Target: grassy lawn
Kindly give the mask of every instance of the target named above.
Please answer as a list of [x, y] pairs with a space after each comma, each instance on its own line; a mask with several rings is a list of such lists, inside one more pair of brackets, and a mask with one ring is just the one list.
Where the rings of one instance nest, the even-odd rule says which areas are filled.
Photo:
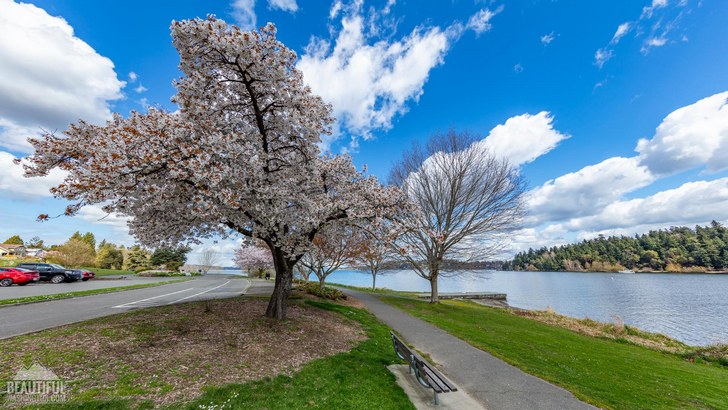
[[[396, 362], [387, 328], [366, 311], [352, 307], [312, 301], [292, 301], [290, 319], [282, 322], [268, 320], [260, 314], [267, 301], [251, 298], [239, 298], [221, 301], [195, 303], [140, 310], [1, 341], [0, 350], [8, 353], [0, 362], [0, 381], [9, 376], [18, 365], [38, 361], [72, 382], [72, 402], [32, 407], [44, 409], [123, 409], [146, 408], [185, 409], [408, 409], [414, 408], [385, 366]], [[347, 347], [332, 355], [330, 344], [343, 340], [341, 334], [349, 334], [355, 338]], [[250, 380], [243, 383], [226, 383], [222, 380]], [[286, 363], [274, 357], [294, 357]]]
[[377, 288], [373, 290], [369, 287], [363, 287], [347, 285], [335, 283], [328, 283], [327, 281], [326, 286], [331, 286], [345, 288], [364, 292], [377, 294], [384, 295], [395, 295], [400, 296], [415, 297], [424, 292], [397, 291], [385, 288]]
[[437, 326], [479, 348], [489, 352], [529, 373], [565, 387], [581, 399], [601, 407], [618, 409], [693, 408], [728, 409], [728, 368], [715, 363], [691, 363], [680, 355], [657, 351], [632, 344], [623, 339], [611, 340], [586, 336], [564, 328], [543, 323], [516, 315], [507, 310], [491, 308], [464, 301], [446, 301], [436, 305], [411, 299], [383, 297], [383, 300]]
[[91, 267], [83, 267], [82, 269], [88, 270], [94, 272], [97, 276], [118, 275], [123, 275], [127, 276], [131, 275], [135, 275], [135, 272], [126, 270], [107, 269]]
[[266, 409], [415, 409], [402, 390], [396, 384], [395, 377], [384, 367], [396, 362], [387, 328], [365, 310], [326, 303], [307, 302], [312, 306], [336, 312], [360, 323], [369, 337], [349, 352], [312, 362], [292, 377], [284, 376], [244, 384], [218, 388], [211, 388], [200, 398], [188, 406], [189, 409], [212, 408], [223, 405], [227, 408]]
[[70, 298], [123, 291], [157, 286], [184, 281], [192, 279], [177, 279], [179, 280], [174, 280], [151, 283], [140, 284], [107, 288], [62, 293], [56, 294], [42, 295], [0, 300], [0, 306], [22, 303], [36, 302]]

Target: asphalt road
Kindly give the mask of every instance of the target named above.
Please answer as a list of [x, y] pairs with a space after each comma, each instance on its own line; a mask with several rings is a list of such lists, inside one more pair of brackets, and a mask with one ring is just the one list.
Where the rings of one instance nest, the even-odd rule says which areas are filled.
[[177, 277], [162, 277], [156, 278], [134, 277], [132, 276], [125, 279], [93, 279], [85, 282], [79, 281], [68, 283], [53, 284], [49, 282], [41, 282], [24, 286], [19, 286], [15, 285], [8, 287], [0, 288], [0, 300], [45, 295], [100, 289], [110, 288], [168, 281], [178, 279]]
[[220, 275], [202, 277], [189, 281], [141, 289], [52, 301], [13, 306], [0, 307], [0, 340], [45, 329], [136, 309], [202, 300], [234, 297], [245, 293], [251, 285], [251, 280]]

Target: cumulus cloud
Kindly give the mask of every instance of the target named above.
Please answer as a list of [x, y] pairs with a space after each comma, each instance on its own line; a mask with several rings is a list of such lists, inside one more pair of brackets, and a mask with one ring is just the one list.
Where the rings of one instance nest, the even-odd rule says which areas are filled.
[[63, 130], [71, 123], [81, 118], [99, 124], [110, 117], [109, 101], [122, 98], [121, 88], [126, 84], [117, 78], [112, 61], [100, 55], [86, 43], [74, 35], [74, 30], [63, 18], [51, 16], [42, 9], [30, 4], [16, 3], [10, 0], [0, 0], [0, 38], [14, 40], [0, 42], [0, 77], [11, 81], [0, 81], [0, 145], [9, 149], [27, 152], [29, 147], [25, 140], [18, 132], [32, 130], [35, 135], [42, 128], [50, 131]]
[[508, 158], [512, 165], [517, 166], [530, 162], [538, 157], [547, 153], [557, 146], [559, 142], [570, 137], [554, 129], [553, 124], [553, 117], [549, 112], [543, 111], [537, 114], [533, 115], [527, 113], [509, 118], [504, 124], [500, 124], [493, 128], [485, 139], [479, 143], [486, 147], [492, 152], [499, 156]]
[[640, 139], [635, 150], [640, 154], [640, 163], [646, 166], [654, 173], [661, 175], [672, 174], [700, 166], [706, 166], [709, 171], [718, 171], [728, 168], [728, 90], [703, 99], [695, 103], [676, 110], [668, 115], [657, 128], [654, 136], [650, 139]]
[[131, 219], [114, 213], [110, 214], [103, 210], [103, 205], [99, 204], [94, 205], [88, 205], [81, 208], [75, 217], [94, 224], [109, 226], [118, 232], [128, 235], [129, 231], [127, 223]]
[[368, 139], [372, 130], [391, 128], [393, 117], [407, 111], [407, 103], [418, 99], [422, 95], [424, 86], [432, 69], [441, 64], [446, 53], [455, 36], [454, 32], [438, 27], [418, 27], [401, 39], [380, 39], [373, 35], [360, 7], [343, 8], [335, 3], [331, 10], [331, 16], [342, 15], [340, 29], [333, 39], [312, 38], [297, 66], [304, 74], [304, 78], [314, 91], [333, 106], [339, 129]]
[[637, 157], [629, 158], [613, 157], [596, 164], [585, 167], [578, 171], [564, 175], [552, 180], [533, 190], [528, 195], [528, 206], [531, 213], [527, 224], [532, 227], [548, 222], [556, 222], [565, 221], [575, 218], [594, 215], [613, 202], [620, 199], [625, 194], [646, 186], [652, 183], [655, 179], [646, 166], [642, 165]]
[[604, 235], [632, 235], [672, 226], [704, 225], [713, 220], [728, 222], [728, 177], [709, 181], [693, 181], [640, 198], [625, 198], [630, 194], [666, 176], [701, 167], [716, 171], [728, 169], [728, 90], [703, 99], [695, 103], [675, 110], [664, 118], [651, 139], [640, 139], [635, 150], [640, 154], [630, 158], [614, 157], [546, 182], [528, 193], [528, 205], [530, 212], [523, 229], [514, 234], [510, 246], [513, 252], [544, 246], [551, 246]]
[[686, 183], [677, 188], [666, 190], [647, 197], [613, 202], [594, 215], [582, 218], [575, 218], [566, 224], [567, 229], [574, 231], [601, 232], [628, 228], [640, 225], [659, 226], [664, 227], [676, 225], [706, 224], [713, 220], [728, 220], [728, 177], [712, 181], [698, 181]]
[[17, 158], [9, 153], [0, 151], [0, 191], [5, 195], [12, 197], [19, 197], [27, 199], [52, 196], [49, 189], [60, 184], [66, 176], [66, 172], [58, 169], [53, 169], [47, 176], [30, 179], [24, 178], [22, 165], [16, 165], [13, 161]]

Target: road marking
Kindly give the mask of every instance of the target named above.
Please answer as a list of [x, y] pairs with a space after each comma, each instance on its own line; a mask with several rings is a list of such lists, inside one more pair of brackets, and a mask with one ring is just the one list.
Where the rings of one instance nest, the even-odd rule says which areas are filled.
[[223, 284], [196, 294], [191, 295], [174, 301], [167, 304], [172, 304], [201, 295], [224, 286], [231, 282], [229, 279], [228, 281]]
[[191, 290], [193, 290], [196, 288], [189, 288], [187, 289], [186, 289], [170, 293], [144, 299], [115, 306], [111, 307], [114, 308], [126, 308], [130, 306], [128, 305], [131, 305], [151, 300], [157, 299], [163, 297], [172, 295], [184, 292]]

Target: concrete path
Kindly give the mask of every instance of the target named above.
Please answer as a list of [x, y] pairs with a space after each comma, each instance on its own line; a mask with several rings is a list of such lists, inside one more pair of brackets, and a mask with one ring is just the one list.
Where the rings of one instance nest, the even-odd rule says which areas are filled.
[[436, 362], [443, 373], [488, 410], [512, 410], [540, 409], [546, 410], [577, 409], [594, 409], [594, 407], [578, 400], [568, 391], [528, 374], [426, 322], [412, 316], [381, 301], [376, 297], [370, 294], [342, 288], [342, 291], [353, 296], [363, 302], [372, 313], [397, 332], [420, 351], [426, 353]]
[[124, 312], [131, 310], [211, 299], [235, 297], [245, 293], [252, 283], [248, 279], [230, 278], [221, 275], [200, 277], [193, 280], [147, 288], [43, 302], [29, 304], [0, 307], [0, 340], [63, 325]]

